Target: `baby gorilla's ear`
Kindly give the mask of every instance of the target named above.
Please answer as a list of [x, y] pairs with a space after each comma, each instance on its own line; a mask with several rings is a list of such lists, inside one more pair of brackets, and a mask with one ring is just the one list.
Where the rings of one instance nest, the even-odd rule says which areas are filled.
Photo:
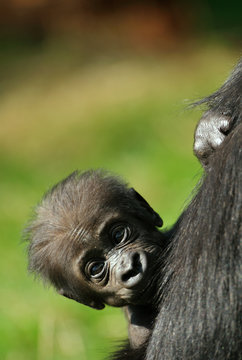
[[58, 289], [58, 294], [59, 294], [67, 298], [75, 301], [84, 305], [88, 306], [97, 310], [100, 310], [105, 308], [105, 305], [103, 303], [96, 301], [91, 300], [89, 301], [82, 300], [75, 297], [66, 292], [64, 289], [60, 289], [59, 291]]
[[160, 227], [163, 225], [163, 221], [159, 215], [159, 214], [155, 212], [145, 199], [133, 188], [130, 188], [130, 192], [132, 195], [146, 211], [150, 216], [152, 222], [155, 226]]

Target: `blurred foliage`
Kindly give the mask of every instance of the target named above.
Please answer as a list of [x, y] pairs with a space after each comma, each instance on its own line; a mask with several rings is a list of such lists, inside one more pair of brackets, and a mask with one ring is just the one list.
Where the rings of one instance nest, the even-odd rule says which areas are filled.
[[196, 45], [179, 52], [146, 56], [128, 53], [98, 52], [93, 56], [84, 52], [72, 42], [62, 43], [48, 41], [42, 47], [22, 44], [2, 47], [0, 62], [0, 166], [0, 225], [1, 272], [0, 325], [0, 358], [4, 360], [92, 360], [104, 358], [116, 341], [125, 338], [126, 328], [123, 316], [119, 309], [108, 308], [101, 312], [86, 308], [45, 289], [27, 275], [25, 245], [20, 243], [21, 232], [31, 213], [31, 209], [48, 188], [74, 170], [101, 167], [119, 173], [142, 194], [163, 217], [165, 226], [171, 225], [179, 215], [184, 204], [201, 173], [200, 166], [192, 153], [193, 131], [200, 114], [200, 110], [185, 110], [187, 103], [183, 99], [195, 100], [215, 90], [226, 77], [238, 57], [238, 50], [211, 43]]
[[224, 0], [201, 0], [195, 1], [187, 0], [64, 0], [0, 0], [0, 37], [6, 38], [10, 36], [22, 36], [31, 38], [35, 42], [40, 43], [53, 36], [79, 37], [81, 43], [86, 43], [90, 48], [99, 47], [101, 51], [107, 43], [118, 49], [131, 49], [148, 50], [153, 49], [166, 50], [175, 49], [189, 39], [205, 34], [219, 37], [231, 43], [241, 42], [241, 32], [242, 28], [241, 17], [242, 4], [236, 0], [231, 0], [229, 4]]

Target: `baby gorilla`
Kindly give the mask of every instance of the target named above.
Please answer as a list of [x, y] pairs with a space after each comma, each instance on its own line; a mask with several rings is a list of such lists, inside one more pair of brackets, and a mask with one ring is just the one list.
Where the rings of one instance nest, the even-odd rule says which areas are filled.
[[162, 275], [161, 270], [166, 248], [170, 234], [161, 232], [156, 228], [162, 226], [162, 219], [133, 188], [129, 188], [118, 179], [101, 171], [89, 171], [82, 174], [75, 172], [52, 188], [44, 197], [36, 209], [34, 217], [26, 231], [26, 236], [29, 243], [29, 270], [41, 276], [43, 280], [53, 285], [60, 294], [69, 298], [96, 309], [103, 309], [105, 304], [118, 307], [124, 307], [129, 324], [129, 339], [131, 348], [136, 348], [145, 342], [152, 327], [152, 323], [157, 313], [157, 303], [160, 294], [158, 284]]

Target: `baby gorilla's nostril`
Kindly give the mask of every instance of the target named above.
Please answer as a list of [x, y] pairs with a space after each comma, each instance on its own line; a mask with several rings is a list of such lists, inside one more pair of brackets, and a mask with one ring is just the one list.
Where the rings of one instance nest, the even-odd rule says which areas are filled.
[[139, 253], [135, 253], [131, 255], [131, 265], [129, 270], [124, 273], [121, 277], [122, 282], [127, 282], [130, 278], [134, 277], [138, 274], [142, 272], [142, 265], [140, 260], [140, 256]]
[[134, 269], [136, 269], [139, 273], [142, 269], [142, 265], [140, 259], [140, 255], [139, 253], [135, 253], [133, 256], [133, 265]]

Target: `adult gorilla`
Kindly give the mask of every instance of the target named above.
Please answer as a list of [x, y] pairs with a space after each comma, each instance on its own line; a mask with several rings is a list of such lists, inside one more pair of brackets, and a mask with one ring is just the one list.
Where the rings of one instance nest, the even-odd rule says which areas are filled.
[[207, 360], [241, 359], [242, 340], [241, 327], [241, 276], [241, 242], [242, 228], [241, 224], [242, 184], [242, 124], [240, 124], [224, 142], [222, 146], [211, 161], [211, 169], [206, 176], [198, 193], [182, 216], [179, 228], [171, 244], [171, 252], [167, 259], [166, 268], [166, 283], [161, 284], [163, 291], [161, 296], [160, 311], [148, 348], [147, 359], [164, 360], [186, 359]]

